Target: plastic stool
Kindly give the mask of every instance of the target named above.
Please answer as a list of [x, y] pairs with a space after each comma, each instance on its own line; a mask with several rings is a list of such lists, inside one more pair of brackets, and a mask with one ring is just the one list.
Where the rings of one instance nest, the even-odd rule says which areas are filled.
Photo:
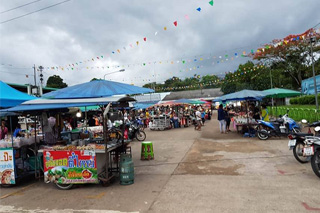
[[141, 145], [141, 160], [153, 160], [154, 158], [153, 146], [152, 142], [142, 142]]

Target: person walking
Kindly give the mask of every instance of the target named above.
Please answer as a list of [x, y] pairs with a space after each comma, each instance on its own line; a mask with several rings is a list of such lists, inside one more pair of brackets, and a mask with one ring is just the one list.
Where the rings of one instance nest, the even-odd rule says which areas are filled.
[[223, 109], [223, 105], [221, 104], [219, 105], [218, 114], [218, 119], [219, 123], [220, 131], [221, 134], [226, 133], [226, 126], [225, 115], [225, 111]]

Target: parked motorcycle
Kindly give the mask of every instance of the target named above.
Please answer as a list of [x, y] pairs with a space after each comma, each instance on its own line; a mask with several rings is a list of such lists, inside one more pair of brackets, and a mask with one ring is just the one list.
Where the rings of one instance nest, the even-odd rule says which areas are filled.
[[[311, 166], [315, 174], [320, 178], [320, 138], [318, 137], [307, 137], [305, 141], [306, 141], [306, 144], [304, 148], [303, 153], [306, 156], [312, 156], [311, 159]], [[320, 127], [316, 127], [317, 131], [320, 131]]]
[[273, 136], [277, 136], [279, 137], [284, 136], [288, 136], [288, 134], [301, 132], [300, 131], [300, 127], [293, 119], [289, 118], [288, 114], [284, 114], [286, 115], [280, 116], [280, 119], [279, 119], [274, 122], [267, 122], [262, 120], [258, 120], [257, 133], [259, 139], [262, 140], [266, 140], [270, 137]]
[[139, 141], [144, 141], [146, 138], [146, 133], [140, 128], [139, 123], [140, 122], [131, 122], [129, 123], [128, 134], [128, 138], [132, 140], [132, 139], [136, 138]]
[[288, 145], [291, 151], [292, 150], [293, 150], [293, 154], [297, 161], [301, 163], [306, 163], [310, 161], [312, 157], [308, 157], [303, 155], [303, 151], [305, 144], [305, 140], [307, 136], [313, 136], [313, 134], [307, 133], [294, 133], [288, 135], [289, 140]]

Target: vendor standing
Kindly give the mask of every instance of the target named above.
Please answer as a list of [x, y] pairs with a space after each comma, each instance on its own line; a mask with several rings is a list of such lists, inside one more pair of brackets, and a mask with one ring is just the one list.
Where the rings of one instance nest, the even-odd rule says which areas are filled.
[[267, 121], [269, 121], [269, 114], [267, 108], [265, 104], [262, 104], [262, 109], [261, 114], [262, 120]]
[[13, 134], [14, 137], [21, 137], [25, 135], [22, 133], [21, 126], [20, 124], [17, 124], [16, 128]]
[[8, 127], [7, 129], [5, 121], [2, 121], [1, 123], [0, 136], [0, 140], [4, 139], [5, 137], [8, 133]]

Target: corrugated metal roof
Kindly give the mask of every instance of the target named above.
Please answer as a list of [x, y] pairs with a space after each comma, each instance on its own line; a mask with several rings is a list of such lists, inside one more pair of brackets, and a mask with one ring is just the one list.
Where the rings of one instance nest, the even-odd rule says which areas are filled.
[[167, 100], [189, 99], [199, 99], [212, 100], [216, 98], [216, 97], [220, 97], [224, 93], [220, 91], [220, 88], [213, 88], [215, 89], [210, 89], [194, 90], [182, 91], [172, 92], [163, 99], [164, 101]]

